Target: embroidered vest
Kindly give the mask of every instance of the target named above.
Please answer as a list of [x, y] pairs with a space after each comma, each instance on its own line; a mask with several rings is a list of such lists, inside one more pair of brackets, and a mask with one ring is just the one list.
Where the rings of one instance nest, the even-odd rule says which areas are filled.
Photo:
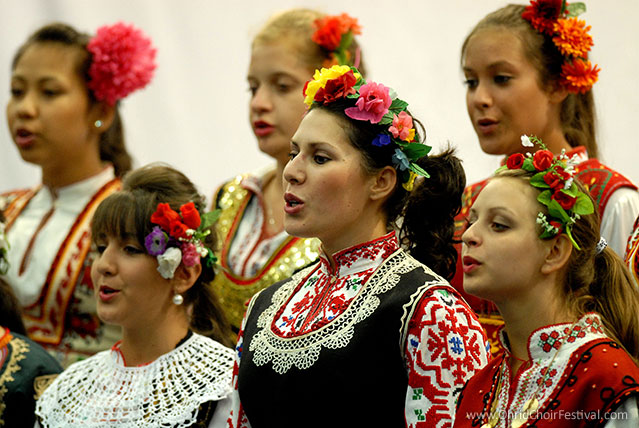
[[398, 250], [381, 264], [348, 307], [327, 324], [309, 333], [292, 337], [281, 337], [274, 334], [271, 327], [278, 311], [301, 286], [317, 267], [311, 266], [295, 275], [291, 279], [267, 288], [252, 300], [247, 318], [238, 377], [238, 388], [242, 406], [252, 426], [273, 426], [274, 412], [277, 410], [278, 426], [328, 427], [333, 426], [364, 426], [405, 427], [404, 415], [408, 378], [404, 355], [404, 347], [409, 322], [420, 299], [437, 289], [443, 288], [455, 294], [454, 290], [440, 278], [401, 250]]
[[275, 283], [289, 277], [297, 270], [316, 260], [319, 254], [319, 241], [313, 238], [304, 239], [295, 237], [289, 237], [273, 252], [268, 261], [258, 272], [254, 277], [243, 277], [233, 274], [229, 266], [229, 250], [247, 206], [252, 196], [251, 192], [241, 186], [241, 182], [244, 176], [239, 176], [222, 186], [216, 197], [217, 205], [222, 211], [217, 224], [218, 233], [222, 241], [221, 253], [217, 256], [221, 267], [212, 284], [217, 293], [226, 315], [232, 326], [239, 330], [248, 302], [254, 294]]
[[[552, 399], [542, 404], [536, 413], [537, 419], [531, 417], [522, 427], [596, 427], [602, 427], [607, 423], [606, 414], [614, 411], [627, 397], [639, 395], [639, 369], [626, 352], [610, 339], [600, 338], [585, 344], [571, 355], [569, 363], [552, 395]], [[459, 397], [454, 427], [480, 427], [487, 419], [494, 399], [502, 358], [496, 358], [468, 381]]]
[[[108, 196], [121, 188], [120, 179], [112, 179], [96, 192], [76, 219], [59, 249], [49, 270], [39, 298], [33, 305], [23, 308], [23, 320], [30, 338], [45, 346], [58, 346], [67, 333], [75, 332], [82, 336], [94, 334], [100, 323], [97, 317], [74, 318], [69, 312], [70, 303], [77, 288], [84, 288], [83, 293], [92, 292], [93, 287], [90, 276], [90, 267], [86, 264], [90, 246], [90, 223], [94, 213], [100, 203]], [[8, 195], [9, 203], [5, 211], [8, 231], [22, 211], [36, 194], [40, 188], [15, 192]]]

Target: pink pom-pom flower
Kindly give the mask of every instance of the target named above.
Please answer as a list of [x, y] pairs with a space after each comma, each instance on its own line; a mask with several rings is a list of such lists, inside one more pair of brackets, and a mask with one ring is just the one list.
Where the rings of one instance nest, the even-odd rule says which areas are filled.
[[109, 105], [113, 105], [120, 99], [124, 98], [130, 93], [147, 85], [151, 80], [156, 66], [155, 61], [156, 49], [151, 45], [151, 40], [135, 27], [120, 22], [113, 25], [100, 27], [95, 35], [88, 44], [87, 49], [92, 55], [92, 63], [89, 70], [90, 79], [88, 86], [93, 92], [97, 100], [106, 101]]

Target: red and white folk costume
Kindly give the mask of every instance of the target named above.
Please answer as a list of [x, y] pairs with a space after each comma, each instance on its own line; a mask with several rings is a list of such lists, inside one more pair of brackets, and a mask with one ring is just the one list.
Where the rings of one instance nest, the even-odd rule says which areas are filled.
[[634, 231], [628, 239], [627, 247], [625, 255], [625, 261], [628, 266], [636, 284], [639, 286], [639, 215], [635, 222]]
[[7, 204], [4, 213], [6, 218], [7, 239], [10, 244], [8, 252], [9, 270], [2, 278], [11, 286], [23, 307], [23, 318], [29, 337], [50, 351], [64, 366], [102, 350], [110, 348], [119, 337], [119, 328], [103, 325], [97, 317], [92, 283], [90, 277], [90, 222], [96, 208], [103, 199], [121, 188], [120, 180], [114, 177], [113, 169], [110, 165], [97, 175], [54, 191], [42, 186], [27, 190], [11, 192], [5, 195]]
[[371, 426], [450, 427], [453, 419], [455, 398], [468, 378], [487, 363], [486, 339], [474, 313], [445, 280], [399, 248], [395, 233], [391, 232], [381, 238], [343, 250], [330, 257], [322, 253], [319, 263], [308, 267], [287, 280], [266, 289], [251, 300], [237, 347], [237, 360], [234, 372], [235, 402], [230, 427], [267, 426], [333, 426], [336, 422], [332, 409], [339, 412], [339, 426]]
[[535, 426], [540, 427], [637, 427], [639, 423], [639, 409], [637, 401], [639, 394], [639, 369], [630, 356], [604, 333], [601, 318], [596, 314], [590, 313], [583, 316], [574, 324], [567, 323], [547, 326], [534, 331], [528, 341], [529, 358], [514, 375], [507, 361], [511, 356], [503, 330], [500, 336], [505, 352], [473, 376], [467, 383], [459, 398], [454, 427], [489, 427], [494, 428]]

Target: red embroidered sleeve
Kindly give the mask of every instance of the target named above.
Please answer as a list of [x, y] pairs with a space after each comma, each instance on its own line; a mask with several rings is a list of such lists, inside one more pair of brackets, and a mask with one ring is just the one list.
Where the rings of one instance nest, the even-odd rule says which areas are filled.
[[405, 355], [409, 377], [405, 411], [406, 425], [413, 428], [430, 427], [452, 427], [457, 396], [467, 380], [478, 370], [486, 365], [488, 360], [487, 340], [482, 328], [474, 313], [464, 301], [444, 287], [426, 293], [418, 304], [409, 325], [405, 348]]

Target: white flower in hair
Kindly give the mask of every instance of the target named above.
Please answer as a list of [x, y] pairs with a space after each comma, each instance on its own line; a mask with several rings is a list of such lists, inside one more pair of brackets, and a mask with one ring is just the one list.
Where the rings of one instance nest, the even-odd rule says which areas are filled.
[[531, 141], [530, 139], [527, 135], [523, 135], [522, 134], [521, 139], [522, 146], [527, 147], [534, 147], [534, 145]]
[[175, 247], [170, 247], [162, 254], [157, 256], [158, 263], [158, 267], [157, 269], [163, 278], [168, 279], [173, 278], [175, 271], [179, 265], [182, 259], [182, 253], [180, 249]]

